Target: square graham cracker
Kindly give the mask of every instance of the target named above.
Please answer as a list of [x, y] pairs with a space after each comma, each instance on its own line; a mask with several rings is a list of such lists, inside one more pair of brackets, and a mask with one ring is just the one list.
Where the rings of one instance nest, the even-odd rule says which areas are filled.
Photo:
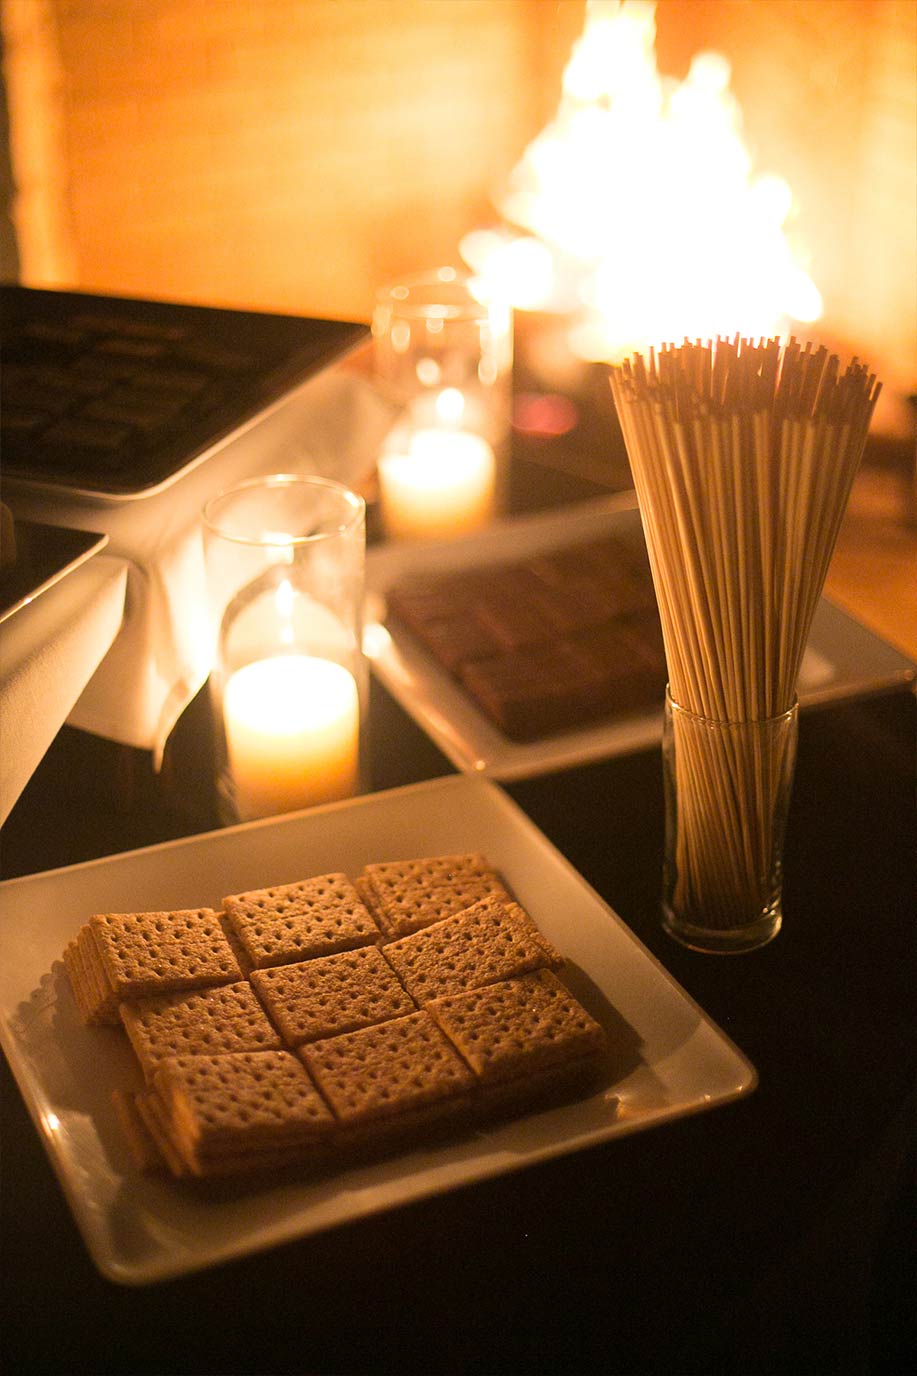
[[341, 1124], [349, 1126], [382, 1120], [454, 1097], [474, 1085], [474, 1076], [427, 1012], [420, 1010], [403, 1017], [301, 1047], [298, 1053]]
[[333, 1127], [333, 1117], [302, 1064], [291, 1051], [260, 1051], [181, 1056], [163, 1061], [154, 1076], [154, 1089], [169, 1126], [169, 1134], [184, 1159], [238, 1155], [257, 1146], [267, 1148], [312, 1143], [325, 1137]]
[[64, 962], [80, 1015], [84, 1022], [95, 1025], [117, 1025], [117, 996], [105, 976], [90, 924], [86, 922], [66, 949]]
[[217, 985], [240, 980], [242, 972], [221, 927], [219, 914], [208, 908], [168, 911], [96, 914], [90, 920], [92, 950], [97, 954], [100, 974], [116, 1003], [157, 994], [210, 985]]
[[551, 971], [541, 970], [520, 977], [433, 1000], [427, 1010], [482, 1081], [489, 1082], [538, 1072], [583, 1057], [596, 1055], [606, 1048], [605, 1032]]
[[385, 946], [383, 950], [407, 990], [420, 1005], [443, 995], [458, 993], [548, 966], [551, 958], [543, 943], [534, 936], [527, 924], [512, 915], [504, 904], [486, 898], [457, 914]]
[[180, 1055], [282, 1049], [283, 1043], [249, 983], [242, 981], [190, 993], [184, 992], [122, 1003], [119, 1010], [122, 1022], [147, 1080], [151, 1079], [157, 1065], [166, 1058]]
[[293, 1047], [416, 1011], [416, 1006], [377, 947], [367, 946], [350, 951], [251, 972], [251, 982], [258, 996], [287, 1045]]
[[379, 925], [390, 938], [398, 938], [412, 933], [463, 910], [488, 895], [494, 895], [507, 902], [510, 897], [499, 874], [481, 853], [467, 853], [366, 865], [358, 881], [358, 886]]
[[94, 1021], [95, 1008], [89, 990], [87, 977], [79, 945], [79, 936], [67, 945], [64, 952], [63, 963], [80, 1017], [86, 1024]]
[[370, 945], [379, 940], [381, 933], [354, 886], [344, 873], [331, 873], [301, 881], [228, 896], [223, 901], [224, 912], [255, 970]]

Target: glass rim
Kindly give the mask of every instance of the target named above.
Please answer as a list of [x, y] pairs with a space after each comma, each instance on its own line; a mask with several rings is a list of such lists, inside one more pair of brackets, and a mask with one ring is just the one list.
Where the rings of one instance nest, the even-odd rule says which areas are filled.
[[665, 696], [666, 705], [679, 714], [690, 719], [699, 725], [714, 728], [725, 728], [766, 727], [781, 723], [798, 713], [800, 699], [796, 696], [788, 708], [766, 717], [752, 717], [741, 719], [731, 718], [725, 719], [709, 717], [698, 713], [678, 702], [672, 695], [670, 685], [666, 683]]
[[[215, 493], [204, 505], [201, 516], [202, 524], [207, 532], [229, 542], [250, 547], [269, 546], [295, 547], [309, 545], [351, 533], [365, 519], [366, 503], [364, 498], [339, 481], [315, 475], [276, 473], [249, 478]], [[305, 534], [278, 533], [274, 539], [244, 534], [223, 526], [215, 516], [217, 507], [256, 489], [281, 489], [287, 487], [333, 493], [341, 499], [344, 514], [339, 522]]]
[[[418, 319], [474, 320], [489, 315], [494, 304], [487, 298], [474, 295], [472, 284], [480, 279], [460, 269], [449, 267], [443, 267], [426, 272], [397, 278], [376, 290], [376, 307], [386, 307], [407, 318]], [[449, 292], [464, 292], [463, 299], [449, 301]]]

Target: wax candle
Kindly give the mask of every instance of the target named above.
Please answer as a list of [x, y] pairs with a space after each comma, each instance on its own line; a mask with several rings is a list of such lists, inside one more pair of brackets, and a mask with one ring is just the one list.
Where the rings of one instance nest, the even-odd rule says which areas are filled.
[[397, 538], [437, 538], [451, 536], [482, 527], [493, 515], [495, 491], [495, 458], [493, 450], [485, 440], [469, 432], [431, 429], [416, 432], [405, 452], [384, 454], [379, 462], [379, 485], [384, 523], [389, 534]]
[[359, 739], [359, 700], [355, 678], [345, 667], [332, 661], [302, 654], [284, 654], [252, 662], [234, 672], [226, 683], [223, 698], [224, 721], [230, 773], [234, 784], [238, 814], [244, 819], [266, 816], [352, 796], [357, 790]]

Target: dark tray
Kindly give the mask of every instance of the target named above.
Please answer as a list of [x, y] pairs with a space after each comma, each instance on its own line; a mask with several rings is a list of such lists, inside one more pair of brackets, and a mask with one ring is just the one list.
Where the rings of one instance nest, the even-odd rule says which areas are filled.
[[4, 475], [77, 491], [123, 496], [143, 494], [169, 481], [197, 458], [368, 336], [367, 326], [355, 323], [20, 287], [1, 286], [3, 368], [0, 399]]

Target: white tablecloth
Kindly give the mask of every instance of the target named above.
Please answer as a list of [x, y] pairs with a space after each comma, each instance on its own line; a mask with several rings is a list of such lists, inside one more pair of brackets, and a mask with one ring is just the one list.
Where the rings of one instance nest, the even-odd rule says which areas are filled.
[[[251, 476], [275, 472], [316, 473], [359, 488], [371, 476], [382, 440], [392, 421], [393, 409], [364, 379], [331, 370], [312, 378], [300, 390], [161, 491], [137, 498], [119, 499], [52, 492], [12, 479], [4, 484], [4, 496], [17, 518], [98, 531], [110, 537], [104, 557], [115, 556], [127, 581], [124, 620], [110, 649], [91, 677], [76, 670], [66, 693], [43, 706], [41, 677], [29, 691], [35, 714], [54, 727], [44, 747], [64, 722], [116, 741], [152, 751], [158, 764], [169, 731], [210, 672], [211, 648], [200, 519], [203, 504], [214, 494]], [[9, 708], [5, 684], [0, 706], [6, 719]], [[69, 629], [62, 625], [60, 632], [69, 641]], [[59, 708], [69, 696], [63, 716]]]
[[4, 820], [117, 636], [122, 623], [128, 574], [125, 561], [102, 553], [82, 565], [3, 622], [0, 646], [0, 825]]

